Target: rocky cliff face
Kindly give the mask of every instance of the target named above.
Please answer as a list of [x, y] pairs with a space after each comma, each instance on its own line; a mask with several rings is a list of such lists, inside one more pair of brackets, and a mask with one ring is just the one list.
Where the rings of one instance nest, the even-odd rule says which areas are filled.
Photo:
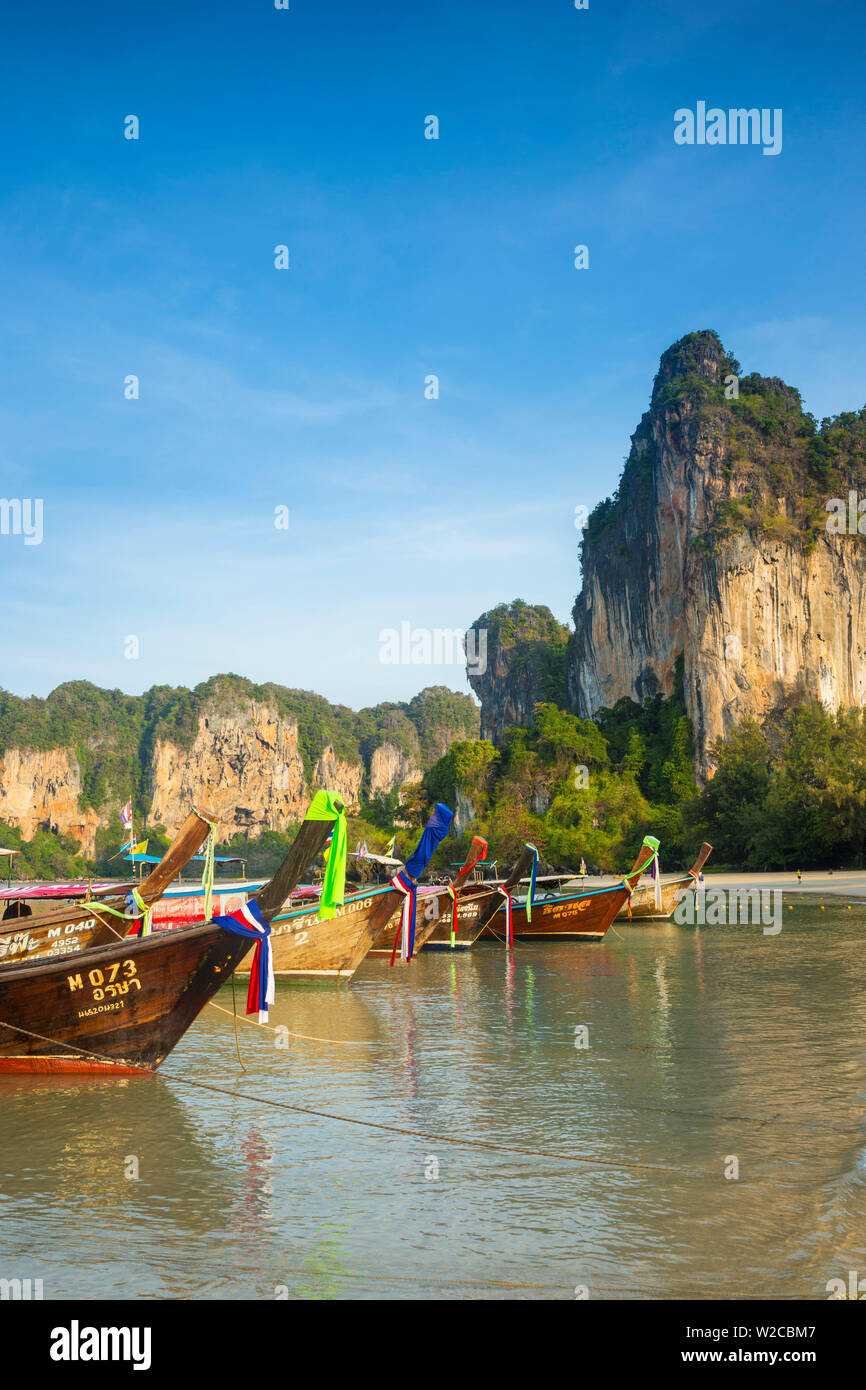
[[850, 525], [837, 534], [827, 530], [830, 500], [866, 499], [866, 408], [817, 423], [803, 411], [799, 393], [776, 378], [744, 375], [713, 332], [698, 332], [675, 343], [662, 357], [650, 405], [634, 434], [618, 492], [595, 509], [587, 523], [582, 542], [583, 586], [573, 609], [575, 632], [563, 650], [564, 632], [547, 611], [518, 603], [491, 610], [472, 626], [488, 629], [486, 672], [467, 675], [482, 704], [482, 735], [500, 743], [508, 723], [532, 725], [534, 703], [549, 699], [587, 718], [627, 697], [640, 703], [655, 695], [673, 695], [680, 657], [683, 664], [683, 698], [694, 729], [696, 774], [713, 775], [712, 745], [746, 717], [766, 721], [792, 704], [816, 698], [832, 708], [866, 703], [866, 536]]
[[94, 809], [80, 809], [81, 770], [77, 759], [71, 749], [59, 748], [43, 752], [13, 748], [6, 751], [0, 758], [0, 820], [20, 828], [25, 839], [31, 839], [38, 829], [71, 835], [83, 844], [93, 845], [100, 818]]
[[201, 802], [216, 813], [221, 840], [240, 832], [255, 836], [268, 829], [282, 830], [302, 819], [315, 789], [323, 786], [339, 794], [350, 810], [358, 810], [363, 795], [379, 799], [417, 779], [454, 740], [478, 735], [478, 713], [471, 698], [437, 687], [424, 691], [406, 706], [386, 705], [357, 713], [328, 704], [319, 697], [274, 686], [254, 686], [236, 677], [218, 677], [193, 692], [156, 689], [141, 697], [128, 697], [79, 683], [60, 688], [45, 700], [22, 700], [0, 693], [0, 820], [19, 828], [27, 840], [40, 828], [74, 837], [88, 858], [95, 855], [97, 836], [131, 793], [136, 806], [136, 831], [144, 832], [143, 811], [149, 825], [177, 826], [193, 804]]
[[516, 600], [509, 605], [502, 605], [484, 614], [472, 624], [473, 637], [467, 640], [467, 651], [487, 653], [484, 669], [468, 664], [467, 675], [471, 686], [481, 702], [481, 737], [499, 744], [508, 725], [532, 725], [534, 705], [542, 702], [565, 703], [565, 658], [569, 629], [556, 621], [549, 609]]
[[866, 697], [866, 562], [861, 535], [828, 535], [826, 501], [848, 497], [849, 486], [866, 492], [866, 411], [823, 422], [821, 430], [803, 413], [798, 393], [777, 380], [742, 376], [714, 333], [699, 333], [682, 340], [663, 355], [649, 410], [636, 430], [617, 496], [595, 509], [583, 535], [583, 588], [574, 607], [575, 633], [568, 650], [567, 673], [570, 706], [585, 717], [625, 696], [639, 701], [656, 693], [672, 694], [676, 659], [684, 656], [684, 700], [694, 726], [697, 770], [703, 776], [713, 773], [711, 745], [747, 715], [763, 720], [804, 697], [820, 699], [832, 707], [863, 704]]

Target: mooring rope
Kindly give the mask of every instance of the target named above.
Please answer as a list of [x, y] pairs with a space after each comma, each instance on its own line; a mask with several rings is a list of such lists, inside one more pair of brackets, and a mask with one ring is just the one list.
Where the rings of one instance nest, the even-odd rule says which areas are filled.
[[[323, 1038], [313, 1035], [301, 1034], [285, 1027], [285, 1031], [289, 1036], [322, 1043], [338, 1045], [367, 1046], [376, 1046], [375, 1040], [333, 1039]], [[275, 1025], [262, 1023], [255, 1019], [241, 1015], [240, 1019], [251, 1026], [276, 1033], [282, 1029], [284, 1025]], [[210, 1000], [208, 1005], [230, 1016], [230, 1011]]]
[[[233, 1099], [242, 1098], [286, 1111], [408, 1137], [421, 1138], [442, 1144], [483, 1149], [489, 1151], [544, 1158], [591, 1168], [600, 1167], [614, 1169], [665, 1172], [717, 1181], [719, 1175], [717, 1170], [712, 1171], [623, 1159], [607, 1159], [534, 1149], [470, 1137], [463, 1137], [383, 1123], [292, 1104], [272, 1097], [265, 1097], [186, 1077], [175, 1075], [171, 1078], [180, 1084], [228, 1096]], [[0, 1026], [86, 1057], [105, 1062], [114, 1067], [133, 1067], [144, 1075], [156, 1076], [158, 1069], [146, 1065], [126, 1063], [95, 1051], [78, 1047], [1, 1020]], [[749, 1187], [776, 1186], [775, 1181], [767, 1183], [748, 1183]], [[712, 1118], [720, 1118], [709, 1112], [694, 1112]], [[740, 1119], [745, 1117], [722, 1117]]]
[[[546, 1158], [587, 1167], [623, 1168], [676, 1173], [680, 1175], [717, 1179], [719, 1174], [670, 1165], [645, 1163], [632, 1160], [611, 1160], [532, 1149], [469, 1137], [464, 1138], [341, 1115], [311, 1107], [299, 1106], [270, 1097], [257, 1096], [247, 1092], [175, 1075], [172, 1079], [178, 1083], [228, 1096], [233, 1099], [241, 1098], [290, 1112], [400, 1135], [425, 1139], [456, 1146], [481, 1148], [490, 1151]], [[1, 1020], [0, 1026], [86, 1057], [106, 1062], [116, 1067], [133, 1066], [144, 1075], [157, 1075], [157, 1069], [139, 1064], [124, 1063], [94, 1050], [81, 1048]]]

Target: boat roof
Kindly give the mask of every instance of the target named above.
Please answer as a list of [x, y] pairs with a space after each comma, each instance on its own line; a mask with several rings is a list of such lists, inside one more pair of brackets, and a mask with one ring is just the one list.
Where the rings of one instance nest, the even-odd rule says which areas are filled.
[[0, 889], [0, 900], [21, 899], [59, 899], [82, 898], [89, 894], [100, 894], [113, 889], [121, 890], [125, 885], [119, 882], [106, 881], [81, 880], [68, 882], [52, 882], [40, 881], [18, 882]]
[[[127, 862], [157, 864], [162, 862], [163, 855], [159, 855], [144, 853], [135, 853], [123, 856]], [[241, 856], [214, 856], [214, 863], [243, 863], [244, 861]], [[202, 855], [194, 855], [186, 862], [203, 862], [206, 857]]]

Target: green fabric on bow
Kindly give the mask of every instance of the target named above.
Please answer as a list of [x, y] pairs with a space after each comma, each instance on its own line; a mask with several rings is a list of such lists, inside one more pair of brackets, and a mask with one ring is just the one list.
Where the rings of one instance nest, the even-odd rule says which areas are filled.
[[202, 874], [202, 887], [204, 891], [204, 921], [211, 921], [214, 874], [214, 866], [216, 827], [214, 823], [208, 822], [210, 828], [205, 848], [204, 863]]
[[531, 923], [531, 913], [536, 885], [538, 861], [538, 852], [536, 847], [532, 844], [527, 842], [525, 847], [531, 851], [533, 855], [533, 860], [526, 901], [526, 907], [527, 923]]
[[122, 911], [113, 908], [102, 902], [89, 901], [86, 905], [93, 909], [93, 914], [98, 920], [102, 920], [99, 914], [104, 912], [123, 919], [128, 922], [132, 920], [137, 916], [142, 918], [142, 927], [140, 935], [145, 936], [150, 933], [152, 909], [146, 904], [137, 888], [133, 885], [126, 895], [132, 899], [133, 905], [139, 910], [134, 914], [130, 914], [128, 910]]
[[332, 792], [321, 790], [315, 794], [305, 818], [309, 821], [334, 821], [330, 850], [327, 855], [326, 869], [319, 905], [318, 920], [322, 921], [334, 918], [336, 907], [344, 903], [347, 848], [347, 832], [345, 808], [339, 809], [336, 804], [339, 798]]

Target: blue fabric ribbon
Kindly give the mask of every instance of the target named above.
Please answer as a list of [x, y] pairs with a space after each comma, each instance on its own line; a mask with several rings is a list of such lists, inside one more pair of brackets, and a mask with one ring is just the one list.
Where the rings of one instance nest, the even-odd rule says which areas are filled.
[[444, 803], [436, 803], [416, 848], [410, 859], [405, 863], [403, 871], [416, 880], [420, 877], [438, 845], [447, 834], [454, 818], [454, 814]]

